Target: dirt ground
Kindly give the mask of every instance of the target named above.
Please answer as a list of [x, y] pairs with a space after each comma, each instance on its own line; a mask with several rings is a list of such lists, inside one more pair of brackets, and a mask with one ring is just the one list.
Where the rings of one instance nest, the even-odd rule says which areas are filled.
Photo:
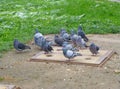
[[69, 65], [62, 63], [54, 63], [34, 62], [28, 62], [29, 59], [34, 55], [39, 52], [39, 49], [34, 45], [30, 42], [29, 44], [32, 48], [32, 50], [25, 52], [21, 53], [17, 53], [14, 49], [4, 54], [2, 58], [0, 58], [0, 77], [4, 78], [4, 80], [0, 81], [0, 84], [13, 84], [18, 86], [22, 88], [20, 89], [119, 89], [120, 87], [120, 34], [114, 34], [116, 35], [111, 34], [105, 35], [91, 35], [93, 34], [89, 35], [88, 36], [91, 42], [95, 42], [96, 44], [100, 46], [101, 49], [110, 50], [115, 50], [118, 54], [113, 56], [103, 67], [96, 67], [81, 65]]

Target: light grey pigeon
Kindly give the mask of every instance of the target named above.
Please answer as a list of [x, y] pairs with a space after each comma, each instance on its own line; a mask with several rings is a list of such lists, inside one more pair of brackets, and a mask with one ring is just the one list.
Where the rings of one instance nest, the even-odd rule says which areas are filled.
[[79, 51], [77, 48], [73, 47], [73, 45], [68, 42], [63, 42], [62, 48], [63, 47], [70, 50], [75, 51]]
[[34, 38], [38, 38], [44, 35], [38, 31], [38, 30], [37, 28], [34, 36]]
[[76, 45], [76, 41], [78, 37], [78, 36], [72, 28], [71, 32], [71, 36], [70, 34], [71, 41], [72, 41], [74, 45]]
[[70, 36], [65, 29], [62, 29], [60, 32], [60, 38], [61, 36], [64, 40], [65, 41], [69, 41], [70, 40]]
[[76, 40], [78, 39], [78, 35], [76, 34], [72, 35], [71, 36], [71, 41], [72, 41], [75, 46], [76, 44]]
[[26, 49], [31, 49], [31, 47], [20, 42], [16, 39], [14, 39], [13, 45], [16, 50], [18, 51], [22, 51]]
[[67, 32], [65, 33], [64, 33], [62, 37], [65, 41], [69, 41], [70, 40], [70, 36]]
[[80, 25], [78, 28], [78, 33], [77, 31], [78, 36], [81, 36], [84, 40], [84, 41], [88, 42], [89, 40], [82, 29], [82, 27]]
[[94, 55], [97, 55], [99, 50], [99, 47], [93, 43], [91, 43], [89, 47], [90, 52]]
[[80, 37], [82, 36], [79, 36], [76, 41], [76, 43], [77, 47], [84, 48], [89, 47], [85, 44], [87, 43]]
[[62, 45], [62, 47], [64, 47], [69, 44], [71, 44], [69, 42], [65, 41], [64, 41]]
[[77, 53], [74, 51], [67, 49], [64, 47], [62, 48], [63, 52], [63, 55], [70, 60], [71, 59], [77, 56], [82, 56], [82, 54], [78, 53]]
[[36, 32], [34, 36], [34, 41], [37, 46], [40, 46], [41, 42], [41, 39], [44, 38], [42, 34], [42, 33], [39, 32], [37, 28], [36, 31]]
[[64, 39], [63, 38], [58, 36], [59, 35], [55, 35], [54, 37], [54, 41], [57, 45], [62, 46], [62, 45], [64, 41]]

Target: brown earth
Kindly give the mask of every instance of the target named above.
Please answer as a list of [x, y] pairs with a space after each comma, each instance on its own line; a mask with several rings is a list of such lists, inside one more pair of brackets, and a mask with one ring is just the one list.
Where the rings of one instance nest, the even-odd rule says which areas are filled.
[[103, 67], [96, 67], [80, 65], [69, 65], [60, 63], [54, 63], [34, 62], [28, 62], [28, 61], [30, 58], [31, 57], [40, 51], [37, 47], [30, 42], [29, 44], [32, 48], [32, 50], [21, 53], [17, 53], [14, 49], [4, 54], [2, 58], [0, 58], [0, 78], [3, 78], [3, 80], [0, 80], [0, 84], [13, 84], [18, 86], [22, 88], [23, 89], [120, 89], [120, 34], [114, 34], [116, 35], [111, 34], [105, 35], [91, 35], [93, 34], [89, 35], [88, 36], [90, 40], [90, 41], [94, 42], [98, 45], [99, 45], [101, 49], [110, 50], [115, 50], [118, 54], [113, 56]]

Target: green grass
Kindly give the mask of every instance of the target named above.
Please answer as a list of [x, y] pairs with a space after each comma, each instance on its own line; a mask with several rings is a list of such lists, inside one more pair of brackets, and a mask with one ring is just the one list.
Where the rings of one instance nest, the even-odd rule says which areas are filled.
[[2, 58], [2, 54], [0, 52], [0, 58]]
[[120, 33], [120, 13], [119, 9], [120, 7], [120, 3], [114, 2], [110, 2], [106, 0], [58, 0], [0, 0], [0, 51], [5, 51], [10, 49], [13, 48], [13, 39], [16, 38], [23, 42], [26, 42], [32, 39], [35, 31], [34, 30], [35, 28], [39, 28], [40, 32], [44, 34], [51, 34], [58, 33], [61, 28], [64, 28], [68, 30], [74, 29], [77, 30], [78, 26], [82, 25], [85, 32], [90, 34], [92, 33], [97, 34], [116, 33]]
[[5, 79], [2, 77], [0, 77], [0, 81], [3, 81]]

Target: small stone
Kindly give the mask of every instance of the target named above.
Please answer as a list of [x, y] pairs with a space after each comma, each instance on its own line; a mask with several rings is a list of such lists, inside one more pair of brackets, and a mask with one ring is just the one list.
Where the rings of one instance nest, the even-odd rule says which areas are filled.
[[70, 71], [70, 69], [67, 69], [67, 71]]
[[120, 74], [120, 70], [116, 70], [118, 69], [114, 70], [114, 71], [116, 74]]
[[104, 67], [104, 69], [107, 69], [107, 67]]
[[83, 69], [82, 72], [85, 72]]

